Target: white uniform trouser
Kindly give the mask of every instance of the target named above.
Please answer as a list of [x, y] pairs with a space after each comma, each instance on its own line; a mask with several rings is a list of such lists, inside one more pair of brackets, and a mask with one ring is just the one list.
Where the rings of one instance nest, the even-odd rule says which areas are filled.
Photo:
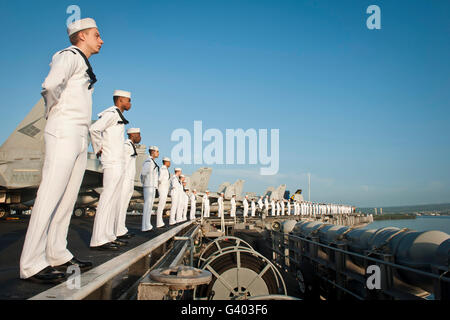
[[196, 201], [190, 200], [190, 220], [195, 220], [196, 206]]
[[121, 196], [124, 173], [123, 175], [123, 166], [119, 163], [118, 165], [109, 167], [103, 169], [103, 190], [100, 197], [96, 212], [90, 246], [94, 247], [103, 245], [112, 241], [116, 240], [116, 237], [114, 228], [120, 212], [121, 206]]
[[88, 144], [87, 137], [76, 135], [69, 137], [58, 137], [45, 133], [44, 137], [45, 141], [45, 157], [41, 181], [28, 227], [20, 260], [20, 275], [22, 279], [29, 278], [50, 265], [55, 266], [64, 264], [74, 257], [67, 249], [67, 234], [73, 210], [86, 167], [87, 159], [87, 148]]
[[203, 217], [210, 217], [210, 206], [209, 204], [204, 206], [204, 210]]
[[183, 208], [182, 221], [186, 221], [187, 219], [187, 213], [188, 209], [189, 201], [188, 197], [184, 194], [182, 198], [183, 202]]
[[143, 212], [142, 225], [141, 230], [144, 231], [148, 231], [153, 229], [153, 227], [151, 223], [151, 213], [153, 206], [155, 197], [156, 189], [155, 187], [145, 187], [143, 188], [144, 194], [144, 207]]
[[243, 216], [246, 217], [248, 216], [248, 210], [249, 212], [248, 205], [246, 208], [244, 205]]
[[176, 217], [176, 222], [179, 223], [183, 221], [184, 202], [184, 193], [181, 189], [178, 193], [177, 191], [177, 198]]
[[164, 226], [163, 217], [163, 211], [167, 202], [168, 192], [169, 187], [162, 186], [158, 189], [159, 195], [159, 201], [157, 210], [156, 227], [159, 228]]
[[134, 190], [134, 179], [124, 178], [123, 183], [123, 187], [121, 203], [121, 207], [118, 219], [115, 225], [115, 235], [118, 237], [124, 235], [128, 233], [128, 229], [126, 227], [126, 216], [128, 209], [129, 203], [132, 197]]
[[235, 217], [236, 215], [236, 207], [234, 206], [232, 206], [230, 212], [230, 217]]
[[176, 216], [178, 204], [178, 192], [174, 189], [172, 189], [171, 194], [171, 205], [170, 214], [169, 225], [172, 225], [176, 223]]

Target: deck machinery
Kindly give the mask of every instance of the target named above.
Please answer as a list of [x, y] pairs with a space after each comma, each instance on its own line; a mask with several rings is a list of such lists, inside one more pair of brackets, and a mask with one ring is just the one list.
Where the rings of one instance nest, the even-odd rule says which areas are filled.
[[[177, 265], [184, 265], [185, 278], [178, 270], [169, 269], [175, 267], [174, 263], [156, 266], [150, 269], [139, 285], [137, 299], [193, 299], [197, 300], [294, 299], [360, 299], [390, 299], [394, 300], [423, 299], [450, 300], [450, 235], [439, 231], [420, 232], [412, 230], [395, 228], [369, 229], [358, 226], [344, 226], [318, 221], [313, 218], [287, 216], [271, 217], [262, 217], [227, 219], [210, 218], [196, 222], [196, 231], [181, 239], [186, 250], [173, 249], [181, 258], [176, 261]], [[153, 276], [167, 269], [168, 278], [163, 279]], [[162, 287], [166, 288], [156, 295], [148, 293]], [[204, 282], [195, 281], [203, 277]], [[192, 277], [186, 274], [193, 271]], [[184, 283], [184, 287], [179, 285], [180, 281]]]
[[31, 299], [126, 299], [149, 300], [275, 300], [318, 299], [335, 300], [352, 299], [365, 300], [369, 299], [392, 300], [427, 299], [450, 300], [450, 235], [439, 231], [418, 232], [413, 230], [393, 228], [369, 229], [360, 224], [371, 222], [365, 218], [356, 216], [346, 220], [360, 223], [346, 226], [330, 223], [344, 220], [320, 217], [290, 216], [263, 216], [242, 218], [241, 214], [236, 218], [219, 219], [215, 217], [184, 222], [171, 228], [152, 239], [82, 274], [80, 279], [79, 288], [75, 290], [64, 283], [36, 295]]

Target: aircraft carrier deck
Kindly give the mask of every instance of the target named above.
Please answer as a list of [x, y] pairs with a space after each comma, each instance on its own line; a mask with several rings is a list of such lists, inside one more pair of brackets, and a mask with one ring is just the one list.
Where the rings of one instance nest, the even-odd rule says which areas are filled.
[[[346, 226], [341, 224], [344, 218], [305, 216], [268, 216], [264, 215], [255, 217], [199, 218], [172, 226], [144, 233], [140, 231], [141, 215], [127, 217], [127, 228], [137, 235], [129, 241], [129, 245], [115, 252], [93, 251], [89, 247], [94, 218], [72, 218], [68, 236], [68, 248], [77, 257], [94, 262], [92, 269], [82, 273], [77, 288], [71, 287], [69, 281], [56, 285], [43, 285], [19, 279], [19, 261], [29, 217], [21, 215], [18, 220], [0, 220], [0, 240], [3, 245], [0, 249], [0, 300], [187, 300], [191, 301], [222, 300], [444, 300], [450, 299], [450, 279], [449, 275], [450, 235], [437, 231], [418, 232], [413, 230], [388, 227], [376, 230], [357, 228], [366, 217], [355, 215], [345, 217], [346, 221], [357, 222]], [[379, 270], [380, 279], [374, 282], [374, 289], [369, 286], [371, 272], [374, 267]], [[154, 225], [155, 216], [151, 216]]]
[[[17, 299], [19, 300], [28, 299], [56, 285], [53, 284], [41, 284], [19, 279], [19, 263], [26, 232], [30, 216], [22, 215], [16, 220], [0, 220], [0, 241], [1, 245], [0, 250], [0, 300], [11, 299]], [[129, 244], [121, 248], [117, 251], [104, 251], [90, 250], [89, 245], [94, 221], [94, 217], [72, 218], [68, 235], [68, 248], [76, 257], [93, 262], [94, 268], [168, 231], [177, 226], [168, 227], [161, 229], [154, 229], [148, 232], [141, 232], [141, 222], [142, 216], [138, 215], [131, 215], [127, 217], [127, 226], [130, 232], [136, 235], [128, 240]], [[152, 224], [155, 225], [155, 216], [152, 216]], [[169, 221], [165, 219], [166, 226]]]

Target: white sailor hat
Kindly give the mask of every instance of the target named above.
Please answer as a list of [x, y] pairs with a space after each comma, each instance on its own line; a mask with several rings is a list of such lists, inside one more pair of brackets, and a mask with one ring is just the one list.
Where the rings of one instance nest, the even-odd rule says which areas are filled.
[[159, 148], [156, 146], [150, 146], [149, 148], [150, 152], [151, 150], [155, 151], [159, 151]]
[[127, 130], [127, 134], [138, 133], [140, 133], [140, 128], [130, 128]]
[[162, 161], [165, 162], [170, 162], [171, 161], [170, 158], [166, 157], [164, 157]]
[[180, 175], [181, 178], [185, 178], [185, 176], [184, 175]]
[[209, 193], [210, 191], [209, 190], [205, 190], [205, 193]]
[[196, 189], [191, 190], [194, 192], [196, 192]]
[[176, 168], [174, 169], [175, 173], [177, 171], [182, 171], [182, 169], [180, 168]]
[[97, 26], [95, 20], [91, 18], [86, 18], [79, 20], [75, 21], [67, 26], [67, 30], [69, 37], [78, 32], [87, 29], [93, 28], [97, 28]]
[[122, 97], [131, 98], [131, 92], [129, 92], [121, 90], [115, 90], [113, 96], [116, 97]]

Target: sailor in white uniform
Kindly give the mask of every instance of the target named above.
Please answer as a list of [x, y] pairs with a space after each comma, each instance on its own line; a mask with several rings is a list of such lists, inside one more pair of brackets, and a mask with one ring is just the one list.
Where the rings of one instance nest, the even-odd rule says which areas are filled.
[[131, 128], [127, 130], [128, 138], [125, 142], [124, 147], [124, 176], [121, 203], [121, 207], [118, 220], [115, 226], [115, 234], [118, 239], [130, 239], [135, 234], [129, 233], [125, 223], [128, 206], [134, 192], [134, 181], [136, 173], [136, 161], [137, 153], [135, 145], [141, 142], [140, 128]]
[[218, 217], [222, 218], [224, 215], [224, 202], [223, 204], [224, 197], [224, 193], [221, 193], [218, 199]]
[[183, 182], [183, 190], [184, 190], [182, 199], [183, 203], [182, 219], [183, 223], [185, 221], [187, 221], [187, 215], [189, 203], [189, 190], [190, 189], [186, 188], [186, 182]]
[[185, 177], [182, 173], [179, 178], [180, 178], [180, 182], [181, 186], [180, 192], [178, 194], [178, 204], [176, 214], [176, 222], [178, 223], [183, 222], [183, 216], [185, 204], [185, 185], [186, 187], [185, 181]]
[[261, 196], [258, 201], [258, 208], [261, 212], [263, 209], [263, 197]]
[[281, 207], [280, 206], [280, 201], [277, 201], [276, 204], [276, 215], [279, 216], [280, 216]]
[[[55, 54], [52, 59], [50, 72], [42, 85], [42, 93], [45, 103], [45, 117], [47, 121], [44, 132], [45, 150], [45, 157], [41, 181], [31, 215], [20, 260], [20, 278], [52, 283], [64, 280], [67, 267], [71, 265], [77, 265], [82, 269], [90, 268], [93, 263], [77, 260], [67, 249], [67, 234], [73, 210], [86, 167], [88, 144], [88, 133], [92, 116], [92, 101], [93, 85], [97, 81], [88, 60], [93, 55], [99, 53], [103, 43], [94, 20], [87, 18], [68, 25], [68, 32], [72, 46]], [[52, 267], [58, 267], [59, 271]]]
[[96, 212], [90, 246], [96, 249], [110, 249], [117, 250], [117, 247], [113, 248], [111, 242], [120, 246], [128, 243], [126, 241], [117, 239], [115, 231], [115, 226], [120, 214], [121, 208], [121, 197], [123, 185], [124, 171], [124, 137], [125, 125], [129, 123], [123, 116], [123, 111], [131, 109], [131, 93], [126, 91], [116, 90], [113, 95], [115, 105], [105, 110], [98, 115], [99, 119], [90, 128], [91, 139], [94, 152], [100, 157], [103, 169], [103, 190], [100, 197]]
[[169, 225], [173, 225], [177, 223], [177, 210], [179, 201], [179, 195], [181, 191], [182, 193], [182, 186], [180, 182], [179, 177], [180, 176], [182, 171], [181, 168], [175, 168], [174, 173], [174, 174], [171, 179], [170, 196], [171, 194], [171, 207], [170, 214]]
[[287, 215], [290, 215], [291, 213], [291, 203], [290, 198], [287, 202]]
[[256, 204], [254, 200], [255, 199], [252, 199], [251, 204], [251, 216], [254, 217], [255, 217], [256, 211]]
[[197, 195], [196, 189], [193, 189], [191, 193], [190, 194], [190, 220], [195, 220], [196, 206], [196, 193]]
[[268, 215], [269, 213], [269, 203], [268, 199], [269, 200], [268, 196], [266, 196], [264, 202], [265, 213]]
[[283, 215], [284, 217], [285, 213], [285, 201], [284, 198], [281, 202], [281, 215]]
[[140, 177], [143, 186], [144, 200], [144, 205], [141, 230], [145, 232], [149, 231], [153, 229], [151, 222], [151, 214], [153, 207], [156, 191], [158, 185], [160, 168], [154, 160], [159, 157], [159, 148], [156, 146], [151, 146], [149, 149], [149, 157], [144, 161]]
[[210, 209], [209, 194], [209, 190], [206, 190], [202, 200], [203, 212], [203, 217], [208, 218], [206, 217], [210, 217]]
[[221, 219], [221, 231], [224, 232], [225, 232], [225, 228], [224, 213], [224, 193], [221, 193], [218, 199], [218, 212], [219, 216]]
[[165, 226], [163, 219], [163, 212], [167, 202], [167, 199], [170, 187], [170, 180], [171, 178], [169, 170], [171, 162], [170, 163], [170, 158], [165, 157], [163, 160], [163, 165], [160, 170], [160, 173], [158, 183], [159, 202], [158, 204], [156, 218], [156, 227], [161, 228]]
[[243, 201], [243, 216], [246, 217], [248, 216], [249, 207], [248, 202], [248, 195], [246, 195]]
[[232, 195], [232, 197], [230, 201], [231, 206], [230, 213], [230, 217], [235, 217], [236, 215], [236, 202], [235, 195]]
[[275, 216], [276, 214], [276, 207], [275, 202], [273, 199], [271, 202], [271, 206], [272, 210], [271, 212], [272, 216]]

